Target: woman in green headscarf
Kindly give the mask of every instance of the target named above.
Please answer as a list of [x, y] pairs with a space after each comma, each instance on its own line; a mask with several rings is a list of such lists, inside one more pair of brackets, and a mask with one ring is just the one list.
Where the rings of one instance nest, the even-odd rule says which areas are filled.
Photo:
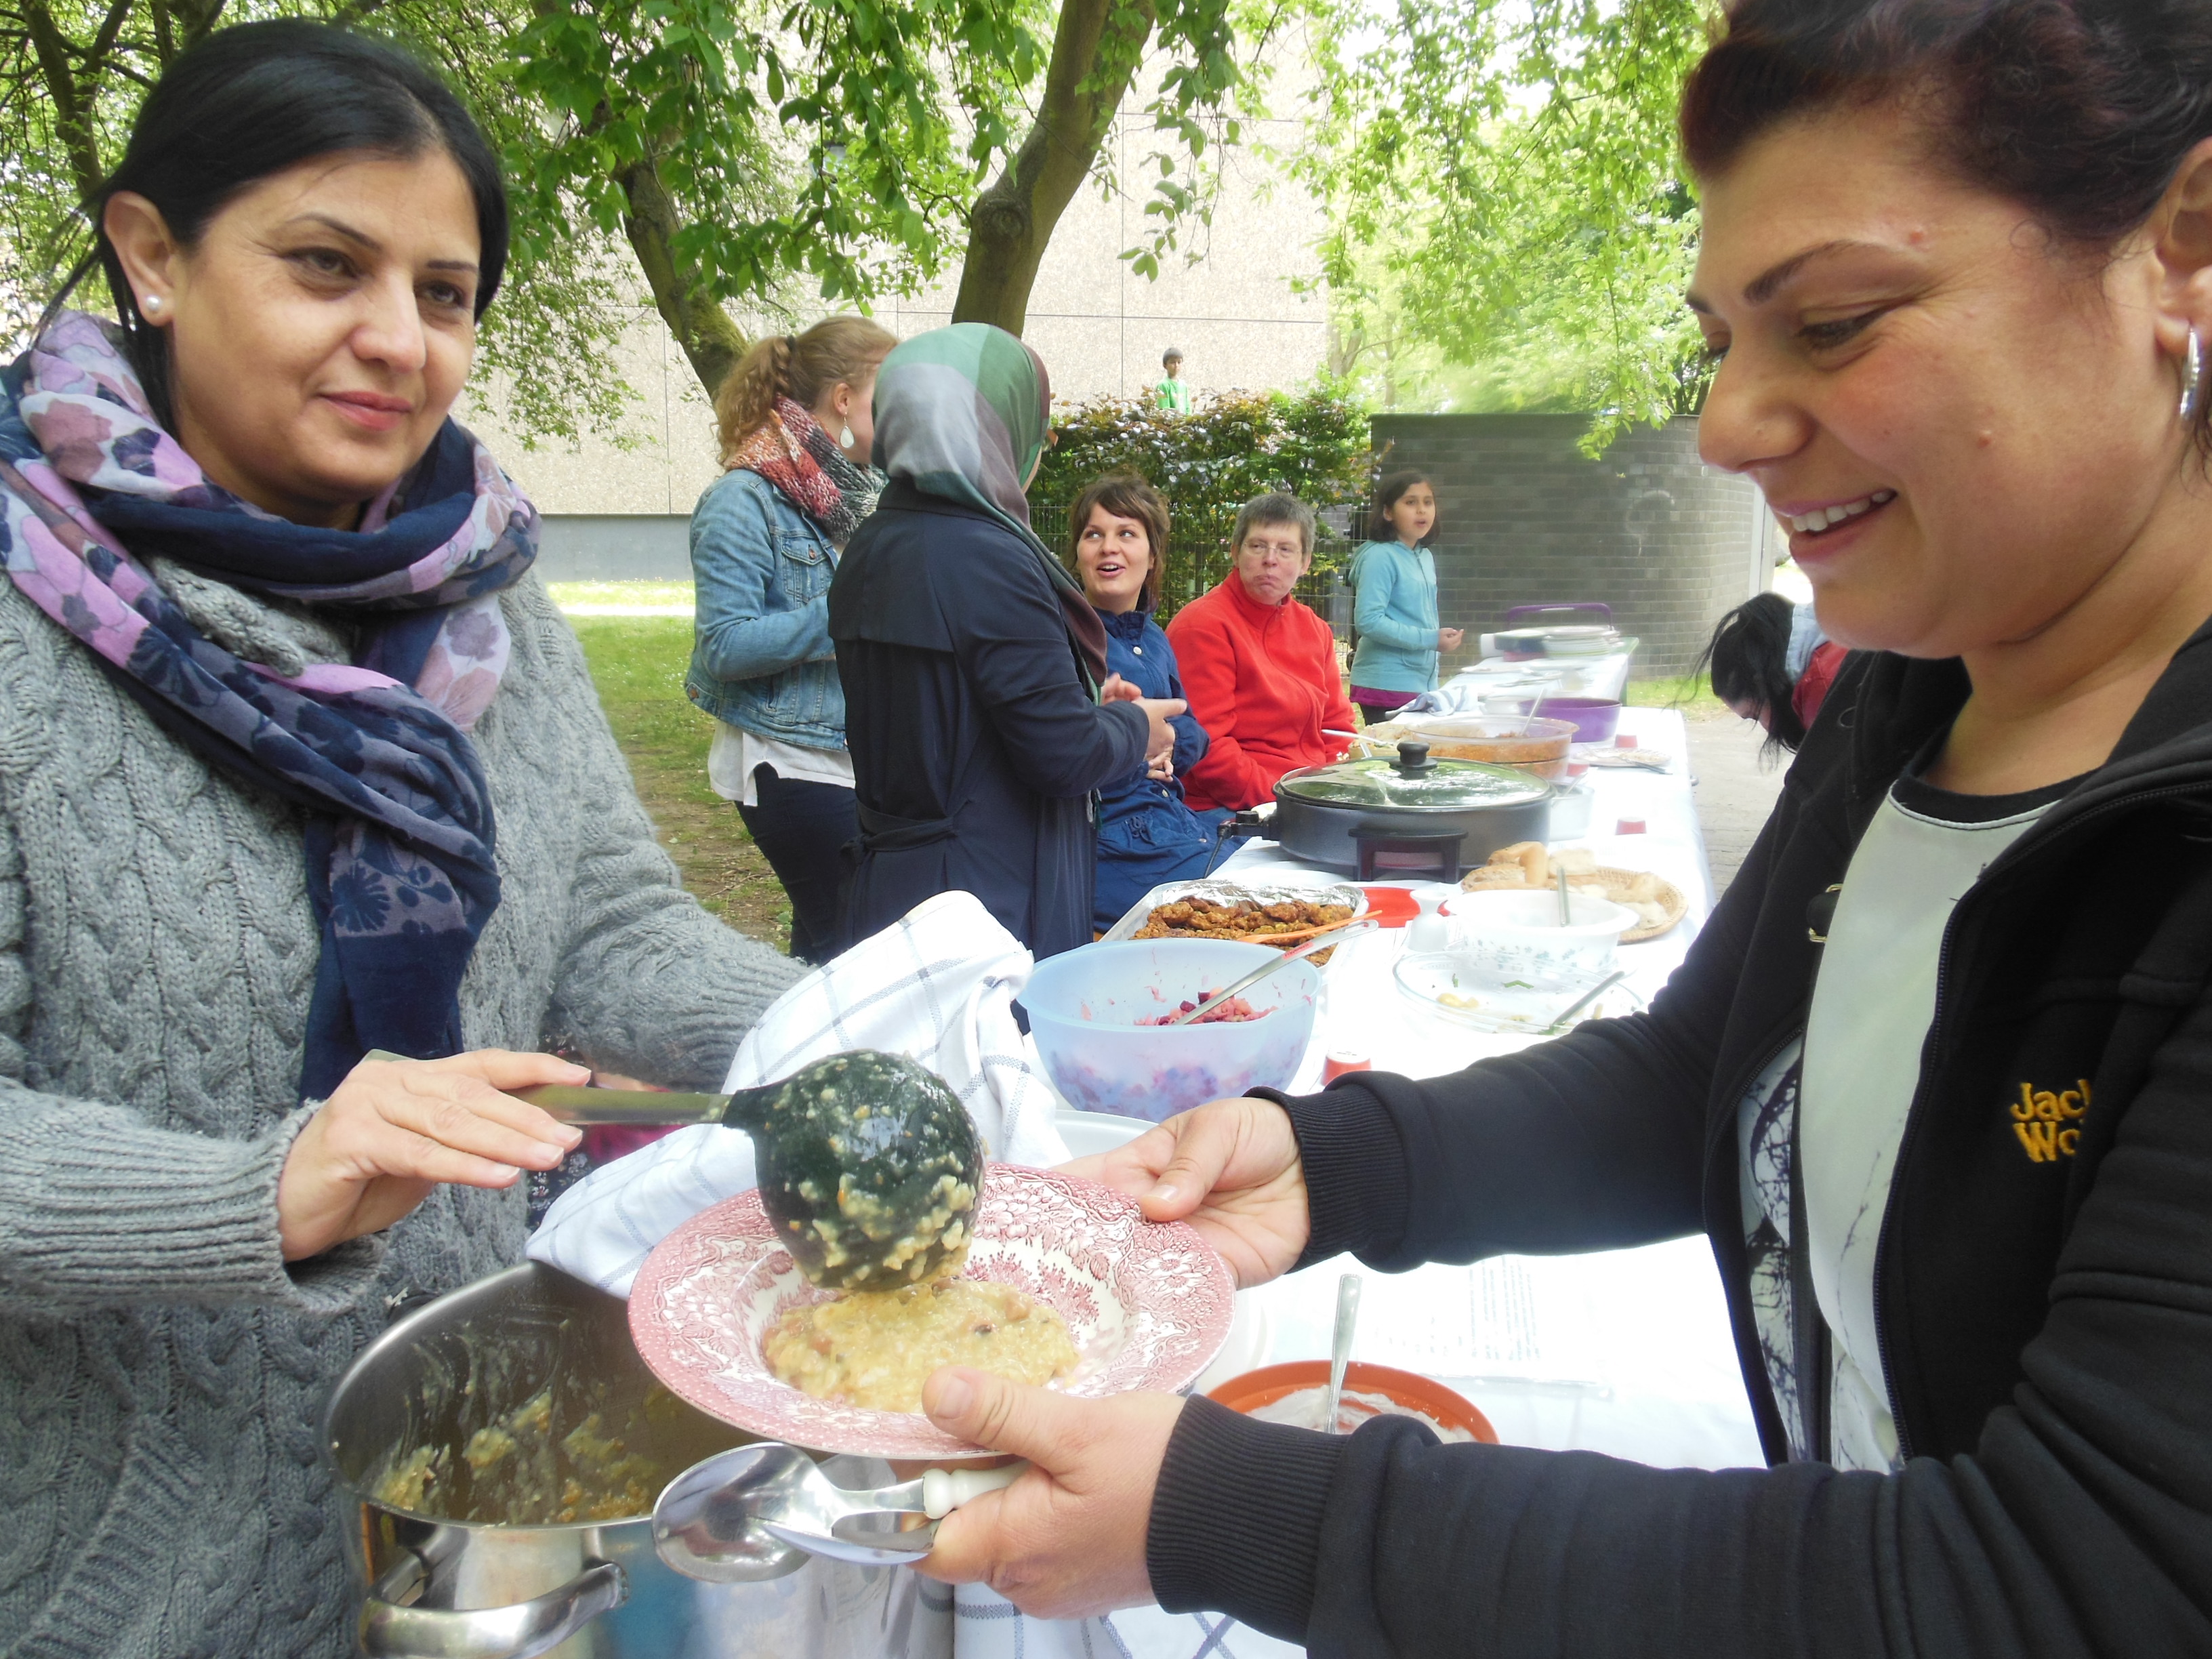
[[830, 590], [830, 623], [847, 700], [847, 740], [854, 762], [861, 839], [845, 918], [848, 943], [888, 927], [923, 899], [951, 889], [971, 892], [1040, 958], [1090, 940], [1094, 842], [1091, 792], [1171, 747], [1178, 702], [1139, 699], [1106, 671], [1103, 629], [1077, 584], [1030, 530], [1024, 492], [1048, 442], [1048, 376], [1035, 353], [1014, 336], [987, 325], [963, 324], [920, 335], [890, 352], [876, 380], [874, 461], [892, 480], [847, 548]]

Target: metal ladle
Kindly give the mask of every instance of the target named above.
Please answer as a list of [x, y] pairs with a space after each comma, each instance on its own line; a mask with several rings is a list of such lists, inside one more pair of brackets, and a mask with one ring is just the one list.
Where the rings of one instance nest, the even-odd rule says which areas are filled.
[[553, 1085], [515, 1090], [516, 1096], [567, 1123], [647, 1125], [715, 1123], [750, 1133], [755, 1144], [761, 1200], [777, 1233], [810, 1283], [832, 1290], [892, 1290], [957, 1272], [964, 1259], [982, 1177], [983, 1148], [969, 1115], [943, 1081], [906, 1056], [859, 1049], [816, 1060], [782, 1081], [720, 1096]]
[[[653, 1534], [656, 1551], [667, 1565], [691, 1577], [714, 1582], [755, 1582], [793, 1571], [808, 1553], [864, 1565], [908, 1565], [930, 1552], [940, 1518], [978, 1495], [1011, 1485], [1030, 1466], [1024, 1462], [986, 1470], [931, 1468], [916, 1480], [872, 1490], [842, 1489], [805, 1451], [784, 1443], [763, 1442], [720, 1453], [690, 1467], [664, 1489], [653, 1509]], [[928, 1525], [902, 1529], [901, 1522], [908, 1516], [926, 1516]]]

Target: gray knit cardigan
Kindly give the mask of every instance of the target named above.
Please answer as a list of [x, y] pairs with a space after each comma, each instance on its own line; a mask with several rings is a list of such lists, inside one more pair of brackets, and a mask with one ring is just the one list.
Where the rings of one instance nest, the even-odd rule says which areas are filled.
[[[273, 1200], [281, 1162], [305, 1116], [295, 1098], [317, 948], [295, 810], [231, 782], [162, 734], [76, 642], [0, 580], [0, 1653], [105, 1659], [346, 1654], [354, 1609], [339, 1542], [348, 1509], [318, 1458], [318, 1416], [333, 1380], [385, 1324], [389, 1298], [459, 1286], [520, 1259], [525, 1196], [443, 1188], [392, 1231], [287, 1269]], [[712, 919], [678, 889], [600, 711], [576, 640], [533, 577], [506, 593], [512, 665], [475, 735], [495, 804], [502, 894], [460, 993], [467, 1045], [528, 1049], [562, 1032], [598, 1066], [676, 1086], [718, 1085], [740, 1036], [801, 969]], [[199, 626], [239, 654], [285, 671], [345, 657], [345, 641], [310, 617], [275, 611], [222, 586], [167, 568], [156, 573]]]

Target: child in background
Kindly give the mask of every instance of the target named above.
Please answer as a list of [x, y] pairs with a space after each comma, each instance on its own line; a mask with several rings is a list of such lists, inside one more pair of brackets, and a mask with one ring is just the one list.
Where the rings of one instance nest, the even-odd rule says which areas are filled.
[[1387, 720], [1416, 696], [1437, 686], [1440, 653], [1458, 649], [1463, 640], [1462, 629], [1440, 627], [1436, 572], [1431, 548], [1438, 530], [1438, 515], [1433, 483], [1421, 472], [1408, 471], [1391, 474], [1382, 482], [1368, 530], [1370, 538], [1355, 555], [1351, 568], [1357, 644], [1351, 665], [1352, 698], [1370, 726]]
[[1187, 416], [1192, 412], [1192, 398], [1189, 385], [1180, 377], [1184, 356], [1178, 347], [1170, 345], [1162, 358], [1164, 378], [1154, 388], [1155, 407], [1162, 410]]
[[1765, 750], [1771, 756], [1799, 749], [1846, 653], [1844, 647], [1825, 638], [1810, 605], [1795, 605], [1781, 594], [1769, 592], [1756, 596], [1723, 616], [1698, 664], [1698, 674], [1709, 668], [1713, 692], [1742, 719], [1758, 720], [1769, 734]]

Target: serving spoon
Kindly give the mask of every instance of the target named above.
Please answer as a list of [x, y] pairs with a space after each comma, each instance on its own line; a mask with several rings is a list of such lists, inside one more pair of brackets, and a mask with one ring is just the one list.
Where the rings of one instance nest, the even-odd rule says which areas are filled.
[[860, 1049], [816, 1060], [781, 1081], [724, 1095], [551, 1085], [517, 1090], [516, 1097], [572, 1125], [665, 1126], [708, 1123], [744, 1130], [755, 1142], [761, 1201], [779, 1237], [811, 1284], [834, 1291], [890, 1290], [957, 1273], [966, 1255], [982, 1176], [984, 1150], [969, 1115], [942, 1080], [905, 1056]]
[[1164, 1021], [1166, 1026], [1179, 1026], [1199, 1021], [1204, 1014], [1287, 965], [1318, 950], [1334, 946], [1357, 933], [1370, 931], [1379, 923], [1363, 918], [1330, 924], [1304, 942], [1292, 946], [1223, 988], [1206, 995], [1195, 1006]]
[[[931, 1468], [914, 1480], [866, 1491], [842, 1488], [805, 1452], [785, 1443], [762, 1442], [716, 1454], [690, 1468], [664, 1489], [653, 1509], [653, 1534], [656, 1551], [666, 1564], [691, 1577], [714, 1582], [752, 1582], [794, 1571], [802, 1552], [866, 1565], [904, 1565], [918, 1559], [933, 1548], [938, 1520], [976, 1496], [1010, 1485], [1030, 1466], [1024, 1462], [985, 1470]], [[902, 1529], [899, 1523], [908, 1516], [926, 1516], [928, 1525]]]

